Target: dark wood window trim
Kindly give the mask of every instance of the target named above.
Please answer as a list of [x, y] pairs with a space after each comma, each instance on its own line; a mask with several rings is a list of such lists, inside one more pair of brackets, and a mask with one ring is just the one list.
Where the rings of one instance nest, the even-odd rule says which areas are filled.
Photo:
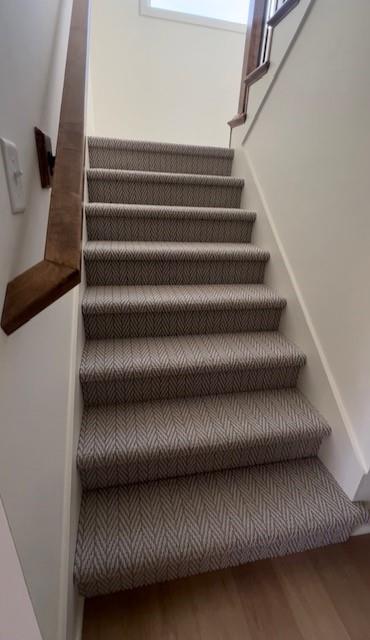
[[300, 0], [285, 0], [285, 1], [269, 20], [267, 24], [271, 27], [274, 27], [282, 21], [288, 14], [293, 9], [297, 6]]
[[83, 198], [85, 131], [85, 108], [88, 41], [89, 0], [74, 0], [72, 12], [62, 99], [55, 165], [49, 212], [44, 259], [25, 271], [8, 283], [5, 298], [1, 322], [1, 326], [6, 334], [10, 334], [77, 285], [81, 279], [81, 241]]
[[249, 9], [241, 81], [238, 108], [238, 112], [228, 123], [231, 129], [240, 126], [245, 123], [247, 116], [248, 97], [249, 93], [249, 87], [267, 73], [270, 66], [269, 58], [259, 65], [261, 54], [261, 49], [264, 37], [264, 28], [266, 24], [272, 31], [301, 0], [286, 0], [270, 19], [266, 23], [266, 15], [269, 4], [268, 0], [251, 0]]

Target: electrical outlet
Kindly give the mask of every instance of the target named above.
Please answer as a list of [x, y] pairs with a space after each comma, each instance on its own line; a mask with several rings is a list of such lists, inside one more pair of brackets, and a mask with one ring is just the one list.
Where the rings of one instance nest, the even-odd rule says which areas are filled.
[[23, 172], [20, 167], [17, 148], [14, 143], [4, 138], [0, 138], [1, 145], [4, 164], [10, 200], [12, 212], [15, 213], [20, 213], [24, 211], [26, 206], [25, 199], [23, 179]]

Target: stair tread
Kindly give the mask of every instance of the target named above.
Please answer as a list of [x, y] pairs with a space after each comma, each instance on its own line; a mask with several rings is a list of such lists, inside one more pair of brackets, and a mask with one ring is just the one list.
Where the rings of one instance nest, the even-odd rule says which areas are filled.
[[355, 526], [365, 523], [369, 515], [362, 506], [352, 503], [317, 458], [299, 460], [130, 485], [123, 487], [84, 492], [82, 502], [75, 565], [75, 577], [81, 593], [90, 596], [115, 591], [240, 564], [262, 558], [290, 553], [347, 539]]
[[286, 300], [264, 285], [179, 285], [109, 286], [87, 287], [82, 304], [83, 313], [98, 315], [107, 313], [112, 314], [142, 313], [183, 310], [184, 311], [229, 309], [282, 308], [286, 307]]
[[138, 182], [181, 185], [183, 184], [190, 185], [207, 186], [229, 188], [227, 187], [243, 189], [244, 185], [244, 179], [232, 176], [207, 175], [201, 174], [178, 173], [151, 171], [143, 171], [123, 169], [107, 169], [93, 168], [87, 170], [87, 179], [98, 181], [119, 181]]
[[255, 221], [256, 217], [256, 213], [245, 209], [221, 207], [183, 206], [140, 204], [100, 203], [88, 203], [85, 208], [86, 215], [89, 217], [95, 216], [118, 217], [130, 216], [134, 214], [136, 217], [155, 218], [159, 217], [171, 219], [191, 218], [202, 220], [215, 219]]
[[136, 140], [128, 140], [115, 138], [99, 137], [92, 136], [88, 138], [89, 148], [112, 148], [132, 151], [130, 150], [149, 151], [159, 153], [171, 153], [189, 155], [203, 155], [213, 157], [223, 157], [232, 159], [234, 155], [234, 150], [225, 147], [209, 146], [187, 145], [183, 144]]
[[218, 334], [178, 336], [101, 340], [89, 340], [85, 343], [80, 370], [81, 383], [96, 379], [110, 381], [124, 376], [129, 379], [145, 376], [164, 376], [182, 375], [249, 368], [300, 367], [304, 365], [306, 358], [300, 349], [287, 340], [279, 332], [254, 332], [256, 333]]
[[266, 262], [269, 258], [269, 252], [249, 243], [222, 243], [188, 242], [112, 241], [88, 241], [84, 249], [84, 257], [88, 260], [147, 260], [170, 261], [187, 261], [191, 260], [202, 261], [218, 260], [233, 261], [239, 260], [241, 261], [250, 260]]
[[312, 446], [317, 450], [322, 439], [330, 435], [330, 429], [326, 422], [297, 390], [290, 389], [199, 397], [123, 405], [85, 408], [77, 457], [77, 461], [84, 487], [111, 486], [157, 478], [172, 477], [204, 471], [252, 465], [261, 462], [312, 455]]

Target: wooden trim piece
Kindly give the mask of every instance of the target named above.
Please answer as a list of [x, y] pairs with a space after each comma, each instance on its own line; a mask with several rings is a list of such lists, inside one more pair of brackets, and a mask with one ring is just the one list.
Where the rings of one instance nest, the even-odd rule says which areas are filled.
[[[247, 94], [245, 85], [241, 82], [238, 105], [238, 114], [244, 113], [246, 109], [246, 100]], [[242, 77], [243, 79], [247, 74], [248, 55], [249, 47], [249, 41], [246, 33], [246, 36], [243, 56]], [[249, 15], [248, 17], [248, 25], [249, 23]], [[248, 34], [248, 27], [247, 32]]]
[[2, 317], [1, 325], [6, 334], [10, 334], [27, 322], [74, 287], [80, 282], [80, 271], [75, 270], [43, 260], [8, 283]]
[[1, 326], [7, 335], [16, 330], [79, 283], [81, 278], [81, 248], [84, 164], [86, 81], [87, 69], [89, 6], [91, 0], [73, 0], [72, 12], [59, 126], [56, 157], [49, 213], [44, 259], [8, 283], [5, 298], [1, 322]]
[[266, 12], [268, 4], [268, 0], [254, 0], [254, 10], [252, 22], [250, 30], [250, 38], [248, 56], [248, 62], [246, 66], [246, 77], [250, 73], [255, 70], [259, 63], [262, 40], [264, 30], [264, 26], [266, 18]]
[[[268, 4], [267, 0], [251, 0], [249, 7], [249, 11], [243, 62], [242, 75], [238, 107], [238, 114], [227, 123], [232, 128], [242, 125], [246, 120], [249, 87], [267, 72], [270, 63], [267, 59], [262, 65], [257, 66], [260, 59], [261, 49], [265, 24], [273, 29], [298, 4], [300, 0], [286, 0], [270, 19], [266, 22], [266, 13]], [[239, 116], [244, 113], [244, 119]], [[266, 58], [269, 54], [267, 51]]]
[[80, 269], [81, 251], [82, 211], [85, 133], [85, 109], [88, 33], [89, 0], [74, 0], [69, 41], [67, 53], [66, 67], [56, 154], [56, 160], [50, 206], [44, 259], [76, 269]]
[[269, 20], [267, 24], [271, 27], [275, 27], [278, 24], [288, 15], [291, 10], [297, 6], [300, 0], [286, 0], [281, 6]]
[[[243, 81], [258, 65], [260, 49], [263, 31], [265, 16], [267, 5], [267, 0], [250, 0], [246, 34], [241, 82], [238, 107], [238, 115], [246, 112], [246, 108], [248, 93], [248, 88]], [[244, 121], [239, 121], [238, 124], [233, 124], [234, 127], [239, 126], [245, 122], [245, 118]], [[228, 123], [231, 126], [230, 122], [235, 123], [235, 117]]]
[[239, 113], [241, 114], [236, 114], [229, 122], [228, 120], [228, 125], [232, 128], [239, 126], [245, 123], [246, 119], [246, 113]]
[[267, 61], [258, 67], [253, 71], [244, 79], [244, 83], [249, 87], [250, 86], [257, 81], [267, 73], [269, 69], [270, 65], [270, 61]]

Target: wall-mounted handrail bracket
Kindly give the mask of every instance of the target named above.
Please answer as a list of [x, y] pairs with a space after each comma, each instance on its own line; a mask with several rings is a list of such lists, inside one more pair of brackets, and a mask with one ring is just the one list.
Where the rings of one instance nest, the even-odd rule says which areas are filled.
[[50, 137], [37, 127], [34, 127], [36, 146], [37, 152], [41, 186], [43, 188], [51, 188], [56, 158], [52, 151], [52, 143]]

